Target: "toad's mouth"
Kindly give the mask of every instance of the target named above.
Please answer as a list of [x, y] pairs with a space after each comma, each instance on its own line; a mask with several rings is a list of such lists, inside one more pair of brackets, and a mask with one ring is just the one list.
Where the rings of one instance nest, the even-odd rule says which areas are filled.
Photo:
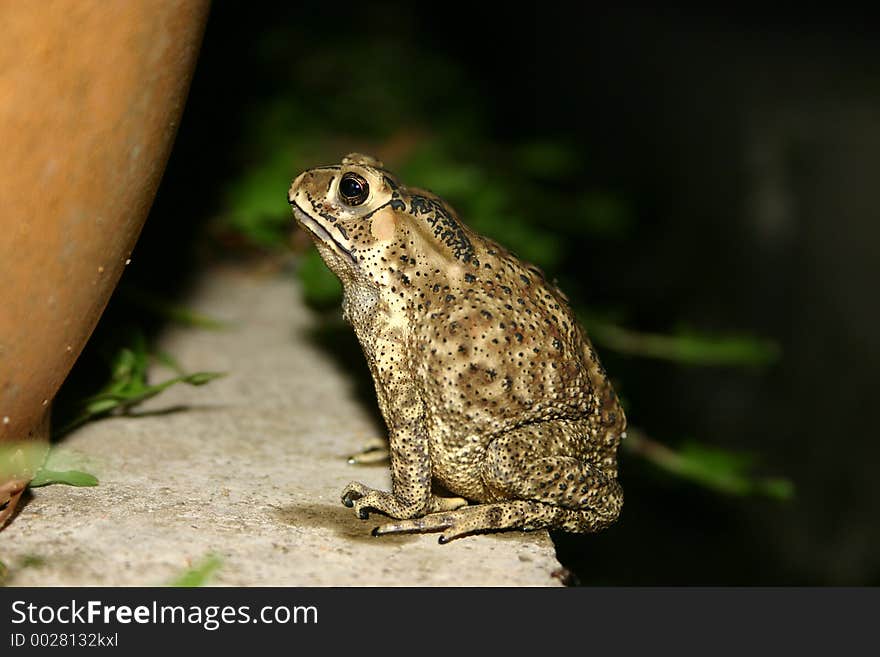
[[323, 243], [329, 246], [335, 252], [342, 257], [348, 260], [351, 264], [355, 264], [354, 258], [350, 251], [332, 236], [330, 232], [305, 212], [294, 200], [290, 202], [294, 212], [294, 215], [298, 222], [308, 229], [317, 238]]

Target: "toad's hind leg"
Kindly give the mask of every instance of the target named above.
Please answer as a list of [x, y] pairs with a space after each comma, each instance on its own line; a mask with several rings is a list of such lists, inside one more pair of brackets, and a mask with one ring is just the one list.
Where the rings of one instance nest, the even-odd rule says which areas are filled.
[[575, 513], [561, 515], [556, 524], [546, 525], [574, 532], [596, 532], [612, 524], [619, 515], [623, 502], [623, 491], [614, 473], [600, 469], [596, 464], [570, 456], [553, 454], [553, 427], [538, 428], [525, 427], [495, 439], [488, 447], [483, 464], [483, 481], [496, 499], [525, 500], [539, 502]]
[[373, 535], [378, 536], [390, 534], [444, 531], [439, 539], [439, 543], [446, 543], [455, 538], [472, 533], [510, 529], [534, 530], [549, 527], [557, 527], [573, 531], [584, 531], [576, 529], [581, 521], [579, 512], [535, 501], [517, 500], [474, 505], [447, 512], [434, 513], [418, 518], [398, 521], [377, 527], [373, 530]]

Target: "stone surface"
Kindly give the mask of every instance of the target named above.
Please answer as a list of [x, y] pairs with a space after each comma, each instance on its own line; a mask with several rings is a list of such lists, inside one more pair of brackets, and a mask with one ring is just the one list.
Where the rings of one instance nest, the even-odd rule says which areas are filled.
[[[209, 582], [218, 585], [348, 586], [353, 585], [476, 585], [545, 586], [560, 585], [551, 573], [560, 567], [547, 532], [471, 536], [439, 546], [436, 534], [375, 538], [369, 534], [380, 518], [361, 521], [338, 500], [342, 489], [353, 478], [383, 489], [391, 486], [387, 466], [349, 466], [344, 457], [384, 430], [375, 407], [364, 364], [345, 328], [329, 332], [303, 304], [292, 276], [225, 268], [208, 274], [187, 307], [232, 324], [223, 331], [174, 327], [159, 342], [187, 371], [227, 371], [228, 376], [201, 387], [174, 386], [139, 409], [138, 417], [116, 417], [85, 425], [57, 446], [53, 469], [78, 468], [95, 474], [102, 483], [91, 489], [56, 485], [35, 489], [14, 521], [0, 535], [0, 559], [7, 565], [9, 585], [156, 585], [168, 583], [212, 553], [223, 561]], [[156, 368], [150, 381], [160, 381], [173, 373]]]

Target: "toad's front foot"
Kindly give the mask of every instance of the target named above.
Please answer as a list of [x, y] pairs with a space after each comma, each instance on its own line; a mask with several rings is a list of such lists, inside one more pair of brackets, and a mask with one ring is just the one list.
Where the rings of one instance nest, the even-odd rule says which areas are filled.
[[416, 518], [427, 514], [445, 511], [451, 511], [466, 506], [469, 501], [460, 497], [443, 497], [432, 494], [426, 503], [409, 504], [390, 493], [370, 488], [358, 482], [352, 482], [343, 490], [342, 501], [345, 506], [355, 509], [356, 513], [360, 519], [368, 519], [370, 510], [379, 512], [397, 519], [405, 519]]
[[353, 508], [360, 519], [368, 519], [370, 511], [376, 511], [397, 519], [407, 519], [417, 517], [425, 514], [427, 510], [423, 504], [408, 503], [400, 499], [392, 493], [370, 488], [359, 482], [351, 482], [344, 490], [342, 494], [342, 501], [345, 506]]

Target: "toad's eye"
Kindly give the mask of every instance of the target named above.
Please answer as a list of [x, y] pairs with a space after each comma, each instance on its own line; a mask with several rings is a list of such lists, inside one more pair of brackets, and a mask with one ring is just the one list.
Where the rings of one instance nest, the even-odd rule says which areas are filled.
[[339, 192], [345, 203], [351, 206], [356, 206], [362, 204], [367, 198], [369, 194], [369, 186], [366, 180], [358, 174], [349, 172], [344, 174], [339, 184]]

